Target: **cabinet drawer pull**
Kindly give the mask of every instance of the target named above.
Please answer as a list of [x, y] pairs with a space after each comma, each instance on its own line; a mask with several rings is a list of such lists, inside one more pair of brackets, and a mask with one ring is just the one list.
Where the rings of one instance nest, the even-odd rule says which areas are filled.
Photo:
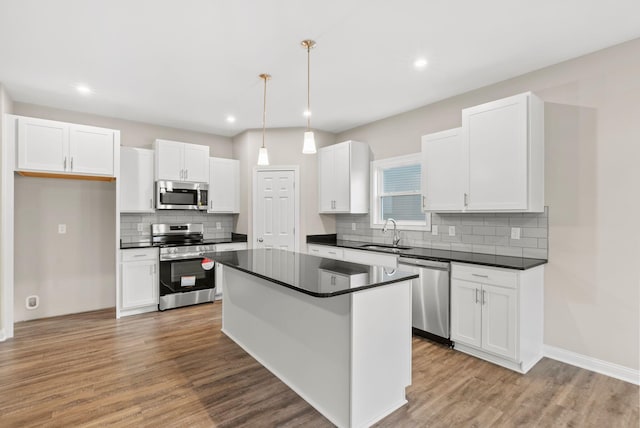
[[479, 294], [479, 289], [476, 288], [475, 291], [475, 303], [477, 304], [479, 301], [478, 292]]
[[489, 278], [489, 276], [488, 275], [484, 275], [480, 274], [472, 273], [472, 276], [484, 278]]
[[136, 258], [140, 257], [144, 257], [147, 255], [145, 254], [139, 254], [132, 256]]
[[464, 205], [465, 207], [468, 206], [468, 194], [466, 193], [464, 193]]
[[328, 253], [331, 254], [336, 255], [336, 252], [329, 251]]
[[73, 171], [73, 159], [75, 158], [71, 157], [70, 162], [70, 170]]
[[63, 163], [63, 167], [64, 171], [66, 171], [67, 165], [67, 158], [65, 155]]
[[486, 303], [486, 291], [484, 290], [482, 290], [482, 305], [485, 305]]

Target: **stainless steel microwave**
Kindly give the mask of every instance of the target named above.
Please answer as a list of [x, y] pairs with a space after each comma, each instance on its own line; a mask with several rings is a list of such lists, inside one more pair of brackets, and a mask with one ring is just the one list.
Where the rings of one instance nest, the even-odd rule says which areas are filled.
[[160, 180], [156, 182], [156, 209], [187, 210], [206, 210], [208, 202], [208, 183], [194, 183], [167, 181]]

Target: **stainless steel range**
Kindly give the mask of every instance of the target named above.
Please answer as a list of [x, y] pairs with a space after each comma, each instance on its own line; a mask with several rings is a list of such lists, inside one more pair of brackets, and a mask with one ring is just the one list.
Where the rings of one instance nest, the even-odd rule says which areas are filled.
[[204, 256], [205, 253], [215, 251], [215, 244], [205, 244], [203, 237], [204, 228], [203, 224], [152, 224], [152, 240], [153, 244], [160, 247], [160, 260], [159, 309], [162, 310], [214, 301], [215, 291], [215, 275], [214, 262]]

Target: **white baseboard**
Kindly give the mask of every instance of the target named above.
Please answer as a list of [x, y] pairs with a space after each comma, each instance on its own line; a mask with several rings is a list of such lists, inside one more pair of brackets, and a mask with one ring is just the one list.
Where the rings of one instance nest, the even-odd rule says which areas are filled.
[[640, 371], [613, 363], [580, 354], [560, 348], [555, 347], [548, 345], [544, 345], [544, 356], [562, 362], [582, 368], [614, 378], [622, 380], [636, 385], [640, 385]]

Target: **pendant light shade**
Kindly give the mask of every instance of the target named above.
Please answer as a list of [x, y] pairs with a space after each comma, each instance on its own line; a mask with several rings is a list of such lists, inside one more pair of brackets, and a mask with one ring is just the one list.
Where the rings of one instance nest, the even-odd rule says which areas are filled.
[[259, 150], [258, 156], [257, 165], [264, 166], [270, 165], [269, 164], [268, 153], [266, 147], [261, 147]]
[[316, 154], [316, 147], [314, 135], [313, 131], [311, 131], [310, 126], [311, 109], [310, 108], [310, 50], [315, 47], [316, 43], [312, 40], [303, 40], [300, 45], [307, 50], [307, 109], [305, 113], [307, 117], [307, 128], [304, 134], [304, 140], [302, 154]]
[[263, 108], [262, 127], [262, 145], [259, 150], [258, 156], [257, 165], [261, 166], [265, 166], [269, 165], [269, 161], [267, 149], [265, 146], [266, 117], [266, 99], [267, 81], [272, 77], [268, 74], [264, 73], [259, 75], [260, 78], [264, 80]]
[[312, 131], [308, 131], [304, 133], [304, 140], [302, 152], [304, 154], [312, 154], [316, 153], [316, 148], [314, 134]]

